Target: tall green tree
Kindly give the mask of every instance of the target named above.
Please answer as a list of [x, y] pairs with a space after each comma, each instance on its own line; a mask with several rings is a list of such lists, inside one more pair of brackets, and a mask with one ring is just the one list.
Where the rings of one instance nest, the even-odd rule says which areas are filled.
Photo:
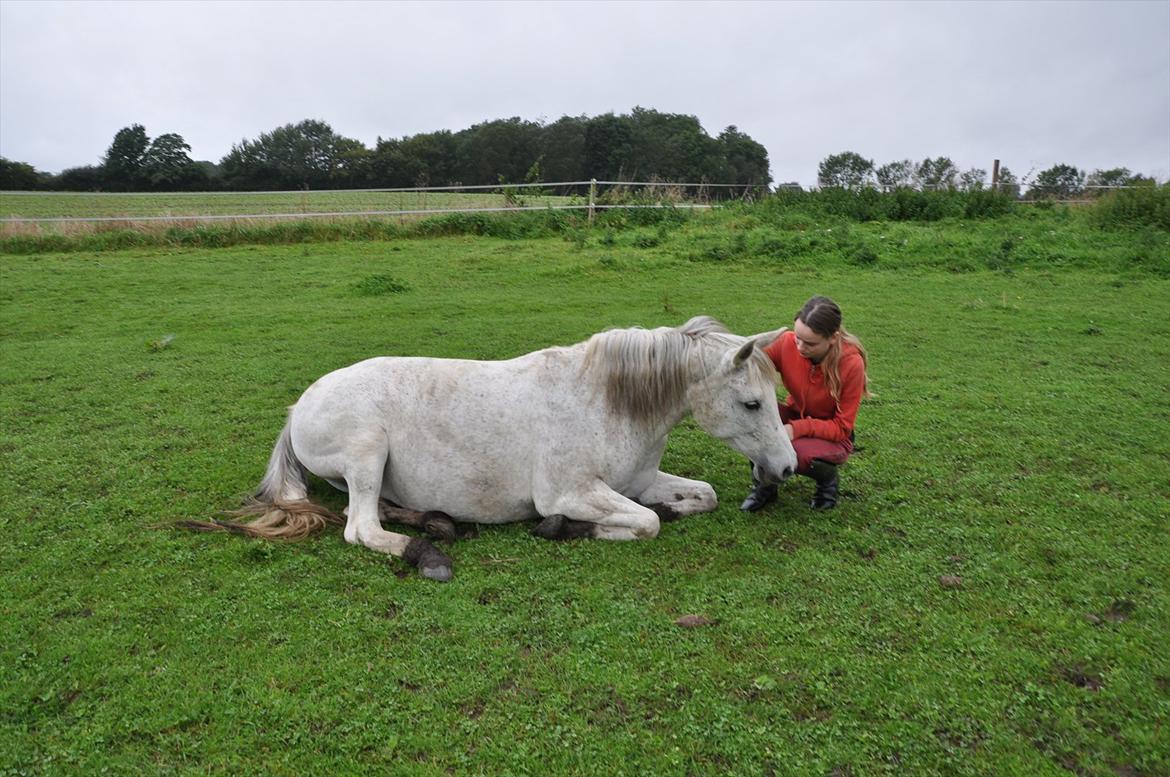
[[143, 184], [143, 167], [150, 142], [143, 125], [134, 124], [118, 131], [115, 136], [102, 161], [107, 184], [111, 189], [128, 190]]
[[1087, 176], [1086, 186], [1099, 187], [1114, 187], [1130, 185], [1134, 178], [1133, 173], [1127, 168], [1121, 167], [1105, 170], [1097, 169]]
[[451, 185], [459, 183], [457, 164], [457, 152], [458, 146], [454, 134], [447, 130], [419, 134], [403, 139], [400, 148], [408, 166], [409, 174], [401, 185], [406, 186], [434, 186]]
[[355, 165], [363, 156], [356, 153], [363, 145], [358, 141], [338, 135], [327, 123], [317, 120], [305, 120], [295, 124], [289, 124], [260, 135], [255, 141], [245, 140], [234, 146], [220, 163], [226, 180], [234, 188], [250, 188], [325, 189], [342, 187], [355, 173]]
[[565, 116], [555, 122], [544, 127], [540, 137], [540, 150], [543, 178], [548, 181], [570, 181], [585, 180], [593, 174], [586, 167], [586, 118]]
[[42, 177], [33, 166], [25, 163], [12, 161], [0, 156], [0, 190], [13, 191], [26, 191], [40, 188], [42, 183]]
[[628, 116], [615, 116], [612, 112], [588, 119], [585, 128], [585, 170], [590, 177], [602, 180], [630, 180], [629, 171], [633, 169], [633, 129], [632, 122]]
[[773, 181], [769, 169], [769, 161], [767, 151], [764, 146], [738, 130], [735, 125], [730, 125], [722, 131], [718, 137], [721, 154], [725, 163], [725, 172], [714, 177], [714, 182], [767, 186]]
[[964, 191], [983, 190], [987, 176], [987, 170], [979, 168], [970, 168], [959, 175], [959, 188]]
[[191, 148], [181, 135], [174, 133], [166, 133], [155, 138], [143, 156], [140, 172], [141, 178], [153, 188], [167, 190], [183, 188], [195, 182], [202, 172], [194, 163], [188, 154]]
[[861, 188], [872, 183], [874, 168], [873, 162], [852, 151], [847, 151], [828, 156], [818, 165], [818, 185], [823, 188], [837, 188], [854, 189]]
[[101, 191], [106, 185], [107, 179], [105, 167], [88, 165], [65, 169], [58, 175], [53, 178], [49, 184], [51, 188], [64, 191]]
[[915, 165], [911, 160], [906, 159], [888, 163], [878, 167], [875, 173], [878, 184], [884, 189], [889, 190], [913, 186], [915, 179]]
[[1065, 164], [1058, 164], [1039, 173], [1029, 193], [1030, 197], [1041, 198], [1046, 197], [1065, 198], [1077, 195], [1083, 192], [1085, 173], [1073, 166]]
[[916, 181], [920, 187], [926, 190], [953, 189], [956, 185], [956, 181], [959, 171], [951, 159], [942, 155], [934, 159], [926, 158], [920, 163], [915, 172]]
[[636, 106], [628, 118], [631, 129], [630, 148], [625, 171], [630, 178], [644, 179], [654, 177], [672, 181], [710, 181], [717, 177], [724, 162], [718, 141], [708, 136], [695, 116], [665, 113]]
[[501, 181], [516, 183], [524, 181], [527, 172], [540, 157], [540, 124], [513, 117], [508, 119], [488, 121], [455, 134], [458, 176], [465, 185], [495, 183]]

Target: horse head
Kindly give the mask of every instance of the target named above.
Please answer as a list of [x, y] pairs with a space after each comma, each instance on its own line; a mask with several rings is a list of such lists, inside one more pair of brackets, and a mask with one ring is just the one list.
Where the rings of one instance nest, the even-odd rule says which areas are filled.
[[688, 394], [688, 402], [696, 422], [707, 432], [746, 456], [755, 464], [755, 476], [765, 483], [779, 483], [791, 476], [798, 464], [795, 451], [780, 419], [776, 397], [777, 374], [771, 360], [762, 352], [784, 329], [747, 338], [709, 331], [696, 336], [696, 341], [707, 341], [700, 349], [703, 376], [692, 382]]

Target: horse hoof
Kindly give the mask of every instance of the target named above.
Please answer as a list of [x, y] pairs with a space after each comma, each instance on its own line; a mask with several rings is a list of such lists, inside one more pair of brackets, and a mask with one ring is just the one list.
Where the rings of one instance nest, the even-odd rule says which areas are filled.
[[662, 522], [672, 522], [679, 519], [682, 514], [670, 506], [664, 503], [642, 505], [654, 511]]
[[451, 566], [445, 565], [437, 566], [420, 566], [419, 571], [422, 576], [429, 579], [441, 582], [446, 582], [452, 579], [453, 573]]
[[426, 511], [422, 517], [422, 527], [429, 537], [442, 540], [451, 541], [455, 540], [457, 535], [455, 523], [448, 515], [440, 511]]
[[565, 520], [565, 516], [557, 514], [544, 517], [532, 530], [532, 534], [539, 537], [550, 540], [555, 540], [560, 538]]
[[402, 558], [419, 569], [420, 574], [429, 579], [440, 581], [449, 581], [453, 576], [451, 559], [434, 547], [429, 541], [419, 538], [414, 538], [408, 543]]
[[533, 528], [532, 533], [545, 539], [562, 541], [582, 538], [593, 537], [597, 527], [595, 523], [570, 519], [562, 514], [548, 516], [542, 520]]

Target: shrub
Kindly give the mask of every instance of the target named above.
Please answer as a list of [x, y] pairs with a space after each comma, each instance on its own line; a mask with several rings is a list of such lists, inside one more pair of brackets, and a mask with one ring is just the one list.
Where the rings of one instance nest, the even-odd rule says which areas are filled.
[[378, 296], [405, 292], [409, 290], [408, 286], [392, 276], [378, 274], [364, 277], [354, 285], [354, 289], [360, 296]]
[[1164, 184], [1160, 186], [1150, 185], [1127, 189], [1114, 190], [1103, 196], [1092, 206], [1091, 217], [1095, 224], [1103, 228], [1142, 226], [1149, 226], [1170, 231], [1170, 184]]
[[860, 222], [885, 219], [888, 207], [885, 195], [870, 186], [857, 189], [844, 189], [840, 188], [826, 189], [818, 193], [825, 213], [844, 217]]
[[856, 249], [850, 254], [848, 259], [849, 263], [858, 266], [869, 266], [876, 265], [879, 260], [879, 256], [873, 248], [867, 245], [862, 245]]
[[986, 190], [971, 190], [964, 195], [966, 200], [963, 210], [964, 217], [969, 219], [992, 218], [997, 218], [1011, 213], [1016, 206], [1015, 198], [1000, 191]]
[[633, 241], [634, 247], [643, 249], [656, 247], [660, 245], [662, 241], [662, 236], [655, 234], [643, 234], [637, 236]]

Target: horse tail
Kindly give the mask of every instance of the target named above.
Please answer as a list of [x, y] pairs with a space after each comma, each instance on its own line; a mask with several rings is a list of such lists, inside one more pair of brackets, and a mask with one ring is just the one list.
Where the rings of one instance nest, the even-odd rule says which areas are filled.
[[291, 444], [291, 418], [285, 425], [271, 454], [266, 472], [254, 494], [247, 499], [243, 507], [228, 514], [237, 517], [253, 517], [249, 522], [239, 522], [214, 519], [210, 522], [194, 521], [179, 522], [181, 526], [200, 531], [225, 531], [264, 539], [300, 540], [331, 524], [343, 525], [345, 520], [326, 508], [315, 504], [307, 499], [307, 474], [305, 468], [297, 458]]

